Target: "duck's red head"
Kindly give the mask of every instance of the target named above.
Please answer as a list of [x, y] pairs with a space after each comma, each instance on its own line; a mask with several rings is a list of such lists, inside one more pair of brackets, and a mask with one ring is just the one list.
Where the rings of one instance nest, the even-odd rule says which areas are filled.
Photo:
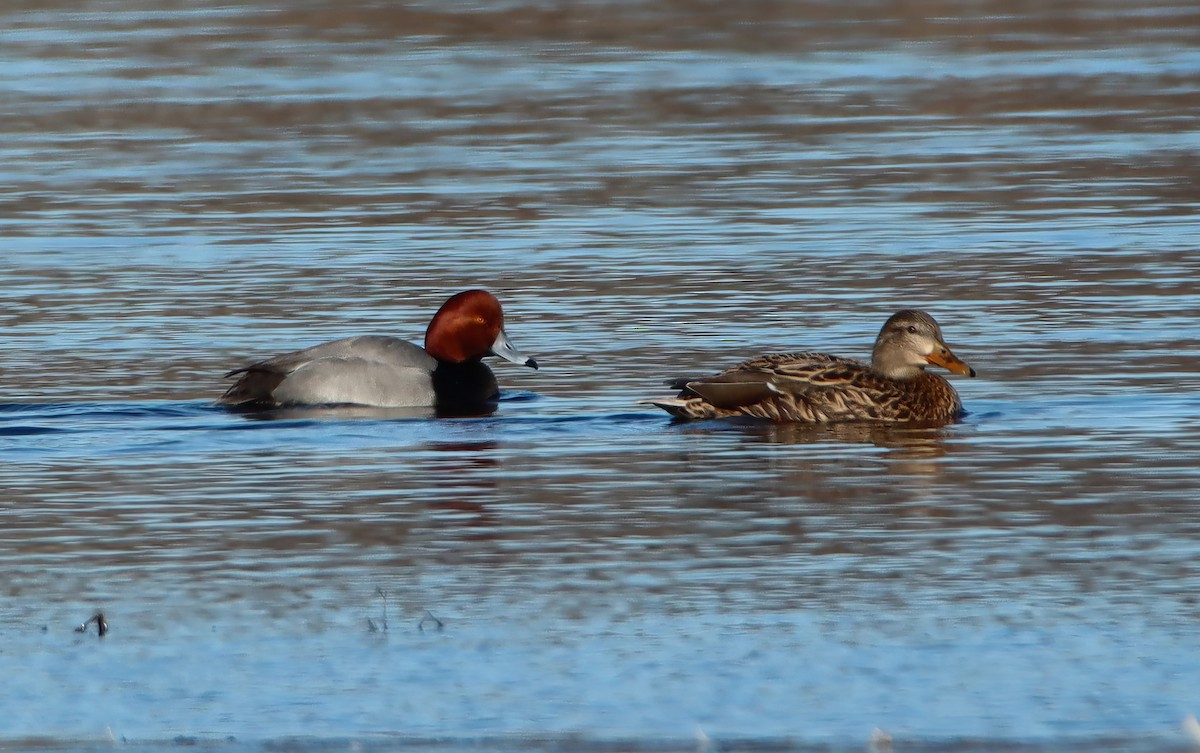
[[536, 362], [520, 353], [509, 341], [503, 327], [504, 323], [501, 305], [493, 294], [479, 289], [465, 291], [454, 295], [443, 304], [428, 326], [425, 338], [425, 350], [440, 361], [458, 364], [478, 360], [485, 356], [496, 355], [516, 363], [537, 368]]

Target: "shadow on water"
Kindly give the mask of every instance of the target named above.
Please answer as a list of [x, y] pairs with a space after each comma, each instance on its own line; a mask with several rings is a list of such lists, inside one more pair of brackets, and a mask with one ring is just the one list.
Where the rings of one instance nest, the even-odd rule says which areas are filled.
[[[229, 409], [229, 413], [248, 420], [265, 422], [306, 420], [317, 421], [368, 420], [383, 421], [394, 420], [429, 419], [441, 417], [438, 411], [430, 407], [402, 407], [388, 408], [352, 405], [324, 405], [320, 406], [298, 406], [270, 408], [251, 408]], [[466, 416], [449, 415], [444, 417], [481, 417], [489, 415], [494, 412], [494, 407], [490, 410]]]
[[503, 394], [499, 400], [477, 405], [382, 407], [350, 405], [285, 406], [268, 408], [253, 406], [227, 406], [219, 409], [249, 420], [262, 421], [293, 420], [320, 420], [324, 421], [357, 420], [389, 421], [396, 420], [468, 419], [492, 417], [503, 403], [521, 403], [537, 400], [538, 396], [528, 391]]

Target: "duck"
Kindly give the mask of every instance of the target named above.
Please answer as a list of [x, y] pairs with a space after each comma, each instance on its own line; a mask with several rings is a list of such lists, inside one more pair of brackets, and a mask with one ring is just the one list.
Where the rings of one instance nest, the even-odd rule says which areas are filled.
[[262, 360], [226, 373], [226, 378], [239, 377], [215, 403], [232, 409], [249, 410], [299, 406], [363, 406], [383, 408], [434, 408], [441, 410], [471, 409], [496, 401], [500, 392], [494, 375], [481, 358], [493, 356], [537, 370], [538, 363], [517, 349], [506, 334], [502, 309], [497, 297], [485, 290], [473, 289], [454, 294], [442, 305], [427, 326], [424, 348], [399, 338], [379, 334], [344, 338]]
[[921, 310], [907, 309], [896, 312], [886, 321], [876, 338], [870, 362], [815, 352], [765, 354], [703, 379], [671, 379], [667, 384], [680, 391], [674, 399], [646, 400], [682, 420], [714, 419], [741, 416], [780, 422], [815, 424], [852, 421], [948, 423], [965, 415], [958, 393], [947, 379], [926, 369], [935, 365], [955, 374], [976, 377], [976, 370], [958, 358], [947, 345], [939, 325], [931, 315]]

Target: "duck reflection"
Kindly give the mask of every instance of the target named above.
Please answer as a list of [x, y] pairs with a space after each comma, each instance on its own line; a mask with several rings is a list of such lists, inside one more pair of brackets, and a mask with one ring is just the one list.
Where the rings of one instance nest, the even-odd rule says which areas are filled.
[[836, 442], [852, 444], [869, 444], [908, 456], [942, 456], [946, 451], [947, 426], [941, 423], [896, 425], [867, 423], [841, 423], [822, 426], [809, 426], [797, 424], [771, 424], [757, 427], [757, 432], [763, 441], [780, 444], [806, 444]]
[[925, 476], [938, 475], [941, 471], [941, 459], [953, 451], [954, 443], [949, 440], [962, 430], [960, 424], [946, 424], [937, 422], [896, 424], [864, 422], [851, 422], [824, 424], [768, 423], [750, 420], [735, 421], [723, 420], [688, 425], [687, 432], [712, 431], [737, 432], [749, 442], [767, 444], [824, 446], [841, 444], [874, 446], [886, 451], [882, 457], [889, 462], [889, 472]]
[[429, 406], [409, 407], [379, 407], [355, 405], [295, 406], [268, 409], [231, 410], [247, 419], [259, 421], [300, 420], [386, 420], [452, 418], [484, 418], [493, 415], [497, 411], [498, 403], [492, 402], [466, 409], [461, 406], [441, 408]]

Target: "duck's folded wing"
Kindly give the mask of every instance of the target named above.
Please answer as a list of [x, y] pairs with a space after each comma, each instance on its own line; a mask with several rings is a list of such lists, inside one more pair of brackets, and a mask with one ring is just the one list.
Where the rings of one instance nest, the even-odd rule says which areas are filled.
[[368, 335], [340, 339], [324, 343], [305, 349], [279, 355], [230, 372], [226, 376], [255, 371], [283, 374], [289, 374], [306, 364], [327, 359], [357, 359], [396, 366], [411, 366], [424, 368], [431, 371], [437, 366], [437, 361], [423, 349], [409, 342], [391, 336]]
[[259, 404], [268, 405], [273, 404], [272, 393], [283, 380], [287, 374], [264, 370], [256, 370], [254, 366], [250, 366], [230, 372], [227, 377], [241, 374], [240, 378], [224, 393], [216, 401], [216, 405], [243, 406]]
[[762, 358], [771, 360], [762, 367], [778, 377], [818, 384], [834, 384], [857, 378], [861, 374], [869, 372], [869, 366], [860, 361], [819, 353], [796, 353]]
[[747, 361], [707, 379], [689, 380], [680, 387], [722, 408], [732, 409], [789, 395], [798, 396], [840, 385], [857, 374], [866, 370], [866, 366], [859, 362], [819, 353], [804, 352], [766, 355]]
[[687, 388], [721, 410], [736, 411], [744, 415], [779, 420], [797, 420], [817, 422], [871, 417], [875, 383], [865, 363], [817, 353], [797, 353], [765, 356], [746, 363], [708, 379], [688, 383]]
[[674, 399], [650, 401], [678, 417], [690, 419], [718, 417], [737, 414], [780, 420], [825, 421], [832, 417], [853, 417], [853, 410], [846, 412], [846, 395], [841, 394], [842, 387], [856, 375], [870, 370], [863, 362], [814, 352], [768, 354], [749, 360], [707, 378], [670, 380], [669, 385], [681, 391]]
[[724, 410], [737, 410], [743, 407], [761, 402], [779, 394], [777, 389], [768, 380], [758, 380], [754, 381], [690, 381], [686, 386], [689, 391], [702, 398], [714, 407]]
[[[218, 405], [281, 404], [309, 405], [338, 403], [387, 406], [432, 405], [432, 399], [425, 394], [424, 385], [431, 384], [430, 376], [438, 362], [423, 349], [399, 338], [369, 335], [346, 338], [287, 353], [229, 372], [226, 377], [242, 375], [217, 401]], [[416, 390], [384, 386], [388, 384], [419, 385]], [[314, 399], [318, 396], [335, 396], [352, 399]], [[399, 402], [375, 402], [381, 398]]]
[[831, 421], [891, 418], [892, 405], [898, 397], [894, 385], [872, 373], [865, 363], [831, 357], [828, 361], [787, 364], [775, 368], [773, 384], [778, 394], [775, 403], [791, 412], [815, 421]]
[[400, 365], [357, 358], [324, 358], [301, 365], [280, 381], [271, 393], [271, 401], [278, 405], [360, 405], [378, 407], [399, 407], [432, 406], [437, 402], [431, 371], [421, 367]]

